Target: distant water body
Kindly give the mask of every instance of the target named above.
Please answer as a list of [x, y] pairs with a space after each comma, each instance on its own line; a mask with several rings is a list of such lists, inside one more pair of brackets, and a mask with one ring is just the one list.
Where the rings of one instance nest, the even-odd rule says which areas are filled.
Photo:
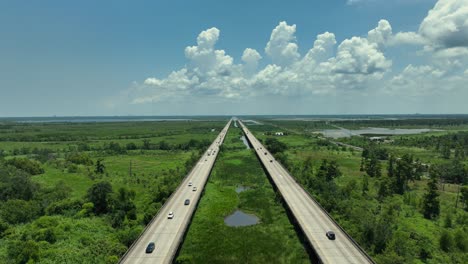
[[154, 121], [152, 122], [161, 121], [197, 121], [201, 119], [194, 119], [183, 117], [180, 118], [176, 117], [28, 117], [22, 117], [20, 118], [1, 118], [0, 121], [5, 121], [23, 123], [79, 123], [108, 122], [143, 122]]
[[343, 129], [332, 129], [322, 130], [321, 132], [324, 136], [332, 138], [339, 138], [355, 136], [364, 135], [401, 135], [416, 134], [429, 132], [434, 131], [440, 131], [442, 130], [430, 129], [396, 129], [380, 128], [376, 128], [370, 127], [370, 128], [354, 130], [350, 130], [342, 128]]

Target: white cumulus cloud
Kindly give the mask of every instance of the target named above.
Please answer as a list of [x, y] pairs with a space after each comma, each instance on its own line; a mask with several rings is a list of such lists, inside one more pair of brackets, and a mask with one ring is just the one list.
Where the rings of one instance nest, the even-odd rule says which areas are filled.
[[410, 64], [400, 73], [392, 77], [386, 85], [387, 91], [391, 93], [401, 94], [414, 97], [419, 96], [424, 96], [441, 94], [465, 88], [465, 84], [468, 80], [468, 76], [464, 76], [463, 72], [455, 72], [446, 70], [433, 65], [427, 65], [415, 66]]
[[368, 38], [369, 42], [375, 43], [379, 45], [379, 46], [383, 46], [386, 45], [392, 36], [392, 28], [390, 24], [387, 20], [382, 19], [378, 22], [378, 26], [368, 32]]
[[247, 48], [246, 48], [243, 53], [242, 57], [241, 58], [244, 63], [245, 63], [245, 67], [246, 73], [251, 74], [249, 73], [254, 73], [258, 66], [259, 61], [263, 58], [262, 57], [255, 49]]
[[[423, 21], [418, 32], [399, 32], [394, 34], [390, 22], [384, 19], [379, 20], [375, 28], [369, 30], [367, 36], [354, 36], [337, 43], [335, 34], [327, 32], [317, 35], [312, 47], [301, 57], [296, 37], [296, 26], [283, 21], [274, 27], [264, 49], [264, 54], [252, 48], [246, 48], [237, 62], [223, 50], [216, 47], [221, 34], [220, 30], [214, 27], [201, 32], [196, 39], [196, 45], [185, 47], [186, 66], [164, 77], [149, 77], [126, 93], [131, 103], [138, 104], [175, 101], [182, 98], [186, 100], [242, 100], [248, 98], [258, 98], [262, 96], [285, 96], [301, 98], [311, 98], [315, 96], [332, 96], [342, 93], [357, 91], [363, 94], [384, 91], [395, 95], [416, 96], [427, 93], [436, 93], [441, 90], [454, 91], [468, 82], [468, 39], [467, 25], [468, 17], [466, 0], [440, 0]], [[385, 53], [397, 45], [419, 45], [426, 48], [424, 65], [410, 64], [403, 69], [392, 69], [394, 63]], [[398, 57], [392, 56], [396, 62]]]
[[335, 44], [336, 46], [336, 39], [334, 34], [329, 32], [326, 32], [322, 34], [319, 34], [314, 42], [313, 48], [309, 50], [309, 51], [305, 56], [303, 60], [307, 62], [307, 63], [311, 63], [324, 60], [332, 57], [333, 55], [334, 49], [333, 51]]
[[274, 63], [282, 66], [290, 64], [298, 60], [300, 56], [298, 52], [298, 45], [295, 43], [296, 41], [295, 33], [296, 29], [296, 25], [289, 25], [284, 21], [283, 21], [272, 31], [270, 39], [266, 46], [265, 51], [267, 55], [269, 55]]
[[429, 11], [428, 15], [422, 22], [419, 29], [419, 34], [430, 41], [430, 42], [436, 49], [441, 48], [468, 47], [468, 0], [439, 0], [435, 5], [433, 9]]
[[392, 36], [389, 41], [389, 45], [423, 45], [426, 43], [426, 39], [417, 33], [415, 32], [398, 32], [398, 33]]
[[211, 28], [201, 32], [197, 38], [197, 46], [192, 46], [186, 47], [185, 52], [186, 57], [190, 60], [192, 66], [197, 70], [201, 72], [220, 71], [224, 69], [228, 68], [232, 65], [233, 61], [232, 57], [226, 55], [224, 50], [215, 50], [214, 46], [218, 40], [220, 32], [217, 28]]
[[334, 60], [333, 70], [337, 73], [348, 74], [359, 74], [368, 75], [378, 73], [382, 73], [388, 70], [392, 64], [391, 60], [386, 59], [383, 53], [379, 49], [377, 44], [368, 41], [366, 38], [354, 37], [353, 38], [344, 40], [339, 46], [336, 57]]

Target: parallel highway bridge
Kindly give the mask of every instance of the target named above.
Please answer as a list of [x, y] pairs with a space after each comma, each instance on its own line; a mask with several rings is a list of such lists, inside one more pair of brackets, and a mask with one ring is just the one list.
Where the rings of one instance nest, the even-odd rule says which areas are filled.
[[[119, 263], [132, 264], [155, 263], [172, 263], [195, 210], [219, 151], [219, 146], [222, 144], [231, 123], [231, 119], [214, 141], [195, 166], [178, 187], [157, 214], [147, 226], [138, 239], [134, 242], [126, 253], [121, 259]], [[152, 254], [148, 254], [145, 252], [147, 245], [151, 242], [155, 242], [155, 248]], [[171, 220], [168, 217], [169, 212], [173, 212], [174, 216]], [[184, 204], [186, 198], [190, 200], [189, 206]], [[191, 181], [192, 186], [188, 186]], [[196, 191], [193, 190], [196, 186]]]
[[[139, 264], [148, 263], [172, 263], [185, 233], [190, 223], [191, 219], [218, 154], [219, 148], [222, 143], [231, 124], [231, 119], [195, 166], [175, 191], [122, 258], [119, 263]], [[321, 263], [360, 263], [374, 263], [370, 257], [293, 178], [282, 165], [277, 162], [271, 154], [254, 136], [241, 121], [237, 120], [238, 124], [242, 127], [246, 137], [254, 149], [297, 222]], [[150, 242], [155, 242], [155, 248], [152, 254], [148, 254], [144, 251]], [[326, 237], [325, 232], [332, 230], [336, 235], [336, 240], [330, 240]], [[173, 219], [168, 218], [169, 211], [174, 213]], [[184, 204], [185, 199], [190, 199], [189, 206]], [[193, 186], [188, 186], [190, 181]], [[192, 187], [197, 187], [196, 192]]]

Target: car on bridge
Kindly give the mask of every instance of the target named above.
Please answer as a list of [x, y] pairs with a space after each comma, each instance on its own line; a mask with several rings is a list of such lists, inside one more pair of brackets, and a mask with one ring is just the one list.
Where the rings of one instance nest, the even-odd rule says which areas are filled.
[[184, 203], [184, 205], [189, 205], [190, 204], [190, 200], [188, 199], [186, 199]]
[[193, 189], [193, 191], [197, 191], [197, 187], [193, 187], [192, 191]]
[[145, 252], [147, 253], [151, 253], [153, 252], [155, 248], [155, 244], [154, 242], [150, 242], [147, 247]]
[[192, 182], [189, 182], [188, 185], [189, 187], [192, 186]]
[[325, 235], [329, 238], [327, 239], [334, 240], [335, 240], [336, 236], [335, 238], [335, 233], [333, 231], [329, 231], [325, 233], [327, 234]]
[[168, 219], [173, 219], [174, 217], [174, 213], [173, 212], [169, 212], [168, 217]]

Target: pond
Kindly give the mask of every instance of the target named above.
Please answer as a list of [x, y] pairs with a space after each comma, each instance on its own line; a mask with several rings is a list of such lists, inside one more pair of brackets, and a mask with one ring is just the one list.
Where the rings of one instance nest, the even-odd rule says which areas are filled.
[[377, 128], [370, 127], [362, 129], [354, 130], [350, 130], [342, 128], [343, 129], [334, 129], [322, 130], [321, 132], [324, 136], [334, 138], [339, 138], [355, 136], [363, 135], [365, 134], [370, 135], [374, 134], [375, 135], [399, 135], [416, 134], [428, 132], [433, 131], [437, 131], [439, 130], [427, 129], [399, 129]]
[[245, 213], [240, 210], [236, 210], [234, 213], [228, 216], [224, 219], [225, 224], [228, 226], [236, 227], [243, 226], [248, 226], [257, 224], [259, 222], [259, 218], [257, 216]]
[[250, 146], [246, 138], [244, 137], [246, 136], [243, 136], [240, 138], [243, 142], [245, 146], [246, 144], [246, 148], [249, 149], [250, 149]]
[[240, 193], [251, 188], [247, 187], [244, 187], [246, 186], [239, 185], [238, 187], [237, 185], [236, 191], [235, 189], [236, 193]]

